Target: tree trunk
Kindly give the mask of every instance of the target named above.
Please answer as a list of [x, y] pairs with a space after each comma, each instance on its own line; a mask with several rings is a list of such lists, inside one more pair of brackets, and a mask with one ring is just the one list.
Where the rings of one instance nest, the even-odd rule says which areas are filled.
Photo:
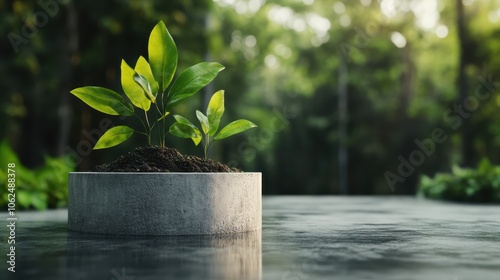
[[[400, 103], [398, 117], [400, 121], [401, 133], [401, 139], [404, 140], [401, 154], [408, 159], [410, 153], [415, 147], [414, 141], [417, 136], [413, 127], [412, 120], [408, 115], [408, 111], [411, 101], [413, 93], [414, 66], [412, 53], [413, 55], [412, 45], [408, 43], [403, 50], [403, 57], [402, 62], [405, 66], [405, 69], [401, 76], [402, 88], [402, 93], [399, 101]], [[402, 187], [398, 193], [408, 195], [414, 195], [416, 192], [416, 186], [418, 179], [417, 173], [408, 177], [402, 185]]]
[[344, 195], [349, 193], [348, 182], [348, 158], [347, 135], [348, 110], [347, 83], [348, 72], [346, 63], [341, 55], [340, 57], [338, 85], [338, 91], [339, 99], [338, 103], [339, 125], [338, 129], [339, 147], [338, 153], [339, 175], [339, 184], [340, 194]]
[[[463, 104], [468, 95], [467, 90], [467, 79], [465, 71], [467, 60], [467, 44], [468, 38], [465, 25], [464, 6], [461, 0], [457, 0], [456, 4], [457, 14], [457, 26], [459, 45], [460, 56], [459, 59], [459, 65], [457, 81], [457, 86], [459, 94], [458, 97], [457, 104]], [[473, 136], [471, 132], [470, 119], [468, 118], [462, 118], [461, 134], [462, 142], [461, 149], [462, 159], [461, 164], [464, 166], [471, 166], [473, 162], [474, 151], [473, 146]]]
[[44, 163], [42, 142], [43, 144], [43, 116], [44, 112], [39, 109], [43, 95], [43, 84], [42, 79], [38, 73], [34, 79], [34, 86], [28, 87], [24, 95], [25, 100], [26, 100], [27, 114], [22, 122], [22, 126], [21, 135], [19, 143], [15, 143], [14, 146], [17, 153], [22, 164], [27, 167], [33, 169], [39, 167]]
[[65, 152], [65, 149], [68, 144], [68, 136], [70, 131], [71, 121], [71, 113], [69, 101], [70, 94], [69, 93], [73, 85], [73, 60], [78, 52], [78, 21], [76, 8], [71, 1], [66, 7], [67, 11], [66, 27], [67, 43], [64, 47], [62, 62], [61, 73], [60, 73], [62, 80], [60, 96], [61, 96], [61, 104], [60, 102], [58, 113], [60, 121], [57, 146], [57, 156], [63, 156]]

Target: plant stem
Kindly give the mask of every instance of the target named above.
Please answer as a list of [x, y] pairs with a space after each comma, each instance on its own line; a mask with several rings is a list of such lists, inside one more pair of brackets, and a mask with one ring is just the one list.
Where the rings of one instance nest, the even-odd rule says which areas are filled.
[[143, 126], [145, 131], [144, 133], [139, 133], [145, 135], [148, 139], [148, 144], [149, 142], [149, 137], [147, 133], [148, 130], [145, 124], [141, 118], [136, 114], [134, 113], [135, 116], [139, 119]]
[[[166, 123], [166, 118], [163, 118], [161, 121], [162, 132], [162, 136], [160, 140], [163, 147], [165, 147], [166, 138], [166, 134], [167, 134], [165, 125]], [[162, 116], [161, 116], [162, 118], [165, 113], [164, 98], [164, 90], [161, 94], [161, 112], [163, 112]]]
[[135, 130], [134, 131], [134, 132], [144, 135], [147, 137], [147, 134], [143, 132]]
[[147, 130], [146, 126], [142, 120], [138, 115], [134, 113], [135, 116], [139, 119], [143, 126], [145, 131], [147, 131]]
[[206, 138], [204, 142], [204, 151], [205, 161], [207, 158], [207, 154], [210, 140], [210, 136], [207, 134], [206, 133], [205, 138]]
[[147, 136], [148, 140], [148, 145], [151, 145], [151, 127], [149, 121], [148, 116], [146, 111], [143, 112], [145, 112], [145, 116], [146, 122], [148, 126]]
[[[160, 145], [160, 147], [164, 147], [164, 140], [162, 136], [162, 127], [163, 127], [160, 123], [158, 126], [158, 134]], [[158, 106], [158, 102], [156, 102], [155, 105], [157, 109], [158, 114], [159, 112], [159, 117], [155, 118], [158, 120], [158, 118], [161, 118], [163, 116]], [[162, 122], [163, 124], [163, 119], [159, 121]], [[157, 123], [158, 121], [156, 121], [156, 122]]]

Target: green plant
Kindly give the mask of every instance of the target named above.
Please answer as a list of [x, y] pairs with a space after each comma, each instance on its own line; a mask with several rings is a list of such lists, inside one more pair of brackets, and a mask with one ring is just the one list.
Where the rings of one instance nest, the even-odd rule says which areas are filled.
[[[16, 209], [32, 209], [43, 210], [49, 208], [67, 207], [68, 189], [68, 173], [74, 171], [74, 163], [69, 161], [68, 158], [57, 158], [45, 157], [45, 164], [39, 168], [33, 170], [26, 167], [21, 164], [17, 156], [6, 140], [0, 142], [0, 153], [2, 156], [0, 159], [0, 165], [5, 167], [10, 163], [15, 163], [16, 174], [20, 174], [16, 178], [15, 184], [16, 204]], [[8, 176], [6, 168], [0, 168], [0, 206], [6, 208], [8, 202], [7, 181]]]
[[[165, 139], [167, 132], [165, 121], [173, 108], [193, 95], [213, 80], [224, 68], [221, 64], [213, 62], [202, 62], [190, 67], [184, 71], [171, 83], [177, 70], [178, 52], [174, 41], [164, 24], [161, 20], [153, 29], [150, 35], [148, 45], [148, 55], [149, 61], [140, 55], [133, 69], [123, 59], [121, 63], [121, 83], [123, 91], [128, 99], [124, 99], [122, 95], [110, 89], [94, 86], [87, 86], [73, 89], [71, 93], [96, 110], [109, 115], [136, 116], [142, 123], [144, 131], [138, 131], [124, 125], [114, 127], [105, 132], [95, 145], [94, 149], [101, 149], [115, 146], [129, 139], [134, 132], [145, 135], [150, 145], [153, 129], [157, 128], [160, 146], [165, 146]], [[144, 112], [144, 120], [135, 112], [134, 106]], [[149, 111], [154, 107], [154, 119], [150, 120]]]
[[462, 168], [455, 166], [452, 169], [452, 173], [438, 173], [432, 178], [425, 176], [421, 176], [418, 188], [418, 195], [434, 199], [439, 199], [464, 202], [493, 203], [500, 203], [500, 166], [493, 166], [487, 159], [483, 159], [476, 169]]
[[220, 140], [255, 127], [255, 124], [247, 120], [242, 119], [231, 122], [218, 132], [220, 120], [224, 112], [224, 90], [219, 90], [211, 97], [206, 111], [206, 115], [198, 110], [195, 112], [201, 126], [201, 130], [185, 118], [179, 115], [174, 115], [176, 122], [170, 126], [169, 131], [172, 135], [183, 138], [191, 138], [196, 146], [203, 141], [205, 160], [207, 156], [208, 149], [214, 140]]

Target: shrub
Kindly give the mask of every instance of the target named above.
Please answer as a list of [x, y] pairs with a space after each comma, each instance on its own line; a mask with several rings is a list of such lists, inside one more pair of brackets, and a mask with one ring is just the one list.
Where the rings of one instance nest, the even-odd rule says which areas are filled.
[[33, 209], [42, 210], [50, 208], [66, 207], [68, 194], [68, 173], [74, 170], [74, 164], [65, 162], [65, 158], [57, 158], [45, 157], [45, 162], [43, 166], [35, 170], [28, 169], [21, 164], [16, 154], [8, 144], [6, 140], [0, 143], [0, 155], [1, 153], [0, 164], [5, 168], [0, 168], [0, 185], [1, 189], [0, 194], [1, 199], [0, 204], [3, 209], [7, 208], [8, 201], [7, 182], [7, 165], [12, 162], [15, 163], [16, 179], [15, 183], [16, 205], [16, 210], [25, 209]]
[[493, 166], [487, 159], [483, 159], [476, 169], [462, 168], [455, 166], [452, 169], [452, 173], [438, 173], [432, 178], [426, 176], [422, 176], [419, 183], [417, 195], [433, 199], [438, 199], [462, 202], [485, 203], [500, 203], [500, 166]]

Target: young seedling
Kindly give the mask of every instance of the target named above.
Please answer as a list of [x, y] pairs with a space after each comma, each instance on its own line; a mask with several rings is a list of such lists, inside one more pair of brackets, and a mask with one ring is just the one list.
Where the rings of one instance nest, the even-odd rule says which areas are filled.
[[[178, 51], [174, 41], [164, 24], [161, 20], [151, 32], [148, 44], [148, 55], [149, 61], [140, 55], [133, 69], [123, 59], [121, 63], [121, 85], [128, 100], [124, 99], [122, 95], [110, 89], [94, 86], [87, 86], [73, 89], [71, 93], [96, 110], [109, 115], [134, 116], [140, 120], [143, 126], [144, 131], [138, 131], [126, 126], [115, 126], [102, 135], [93, 149], [101, 149], [115, 146], [129, 139], [134, 132], [145, 135], [149, 145], [155, 126], [159, 136], [160, 146], [165, 146], [165, 140], [167, 133], [166, 118], [174, 107], [193, 95], [213, 80], [224, 68], [221, 64], [213, 62], [201, 62], [183, 71], [171, 84], [177, 69]], [[138, 108], [143, 111], [145, 117], [141, 117], [135, 112], [134, 107]]]
[[169, 132], [173, 135], [182, 138], [191, 138], [196, 146], [201, 142], [203, 142], [205, 160], [207, 157], [207, 153], [210, 146], [214, 141], [223, 139], [257, 126], [253, 123], [247, 120], [242, 119], [231, 122], [218, 132], [220, 120], [224, 112], [224, 91], [220, 90], [212, 96], [207, 108], [206, 115], [197, 110], [196, 114], [201, 126], [201, 130], [185, 118], [179, 115], [174, 115], [176, 122], [170, 126]]

